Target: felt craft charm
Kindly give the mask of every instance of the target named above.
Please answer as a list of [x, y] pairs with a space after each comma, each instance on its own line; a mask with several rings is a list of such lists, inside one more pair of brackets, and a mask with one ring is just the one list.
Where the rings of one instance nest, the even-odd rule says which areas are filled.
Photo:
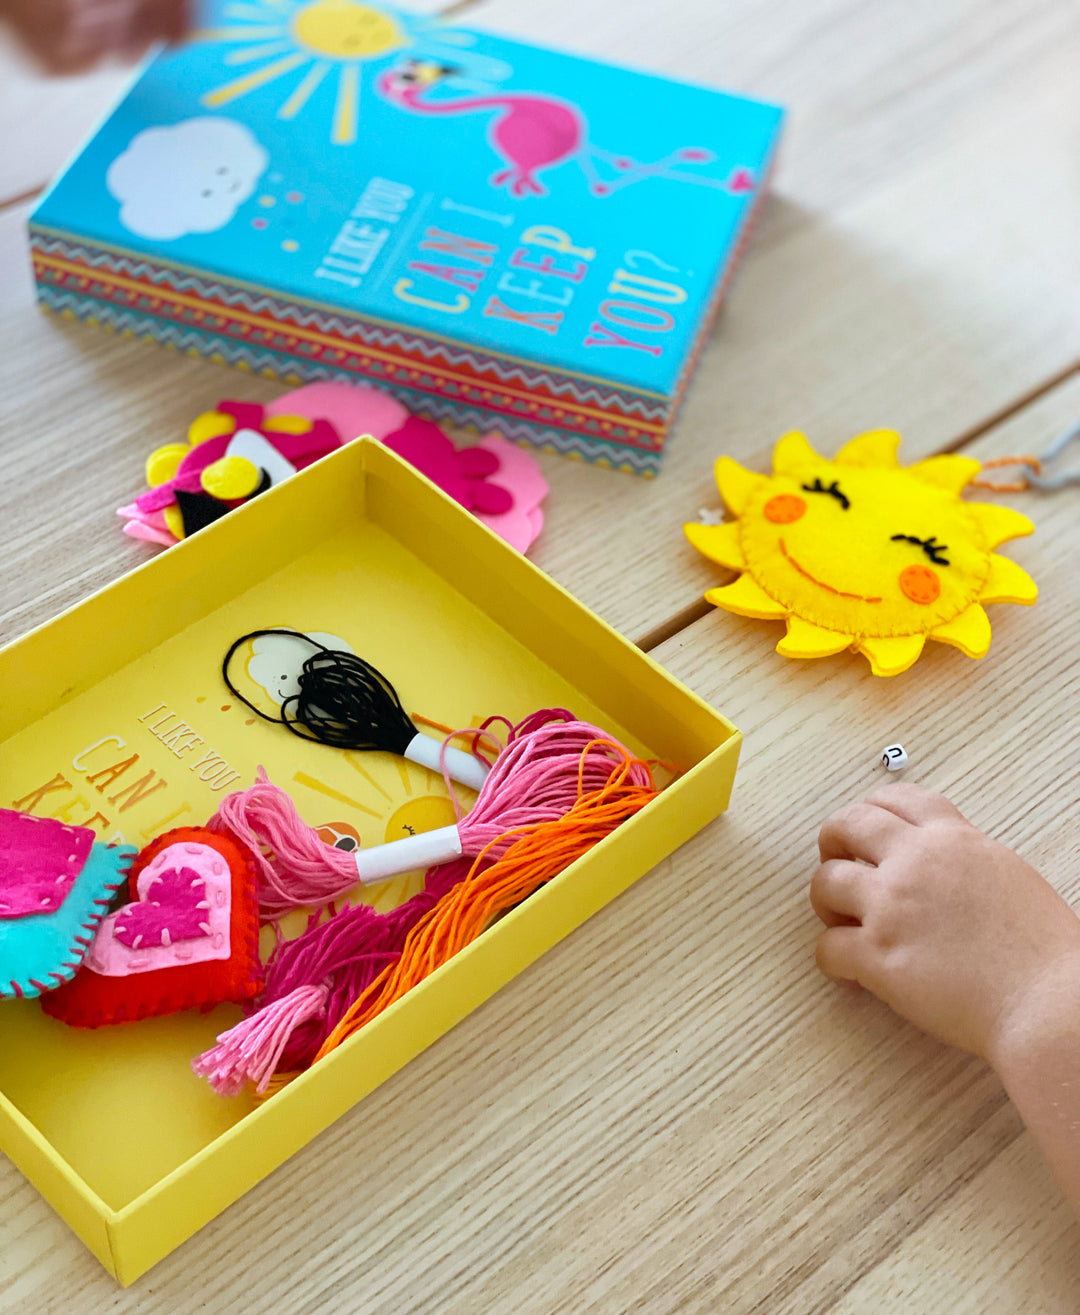
[[992, 551], [1003, 541], [1033, 533], [1030, 520], [1007, 507], [964, 501], [960, 495], [980, 471], [980, 462], [958, 454], [935, 456], [905, 468], [897, 463], [898, 433], [883, 430], [866, 433], [850, 441], [831, 462], [817, 454], [802, 433], [788, 433], [775, 448], [772, 476], [755, 473], [724, 456], [715, 464], [717, 485], [734, 520], [718, 525], [688, 524], [683, 528], [692, 545], [711, 560], [740, 574], [736, 582], [707, 591], [705, 599], [726, 610], [757, 619], [786, 621], [787, 631], [776, 651], [790, 658], [825, 657], [849, 648], [866, 656], [875, 675], [890, 676], [904, 671], [918, 659], [928, 638], [955, 646], [974, 659], [986, 655], [992, 631], [984, 603], [1034, 604], [1037, 585], [1016, 563]]
[[411, 417], [403, 405], [382, 390], [337, 380], [307, 384], [267, 404], [265, 415], [288, 413], [327, 420], [346, 443], [363, 434], [380, 440], [419, 469], [519, 552], [525, 553], [544, 527], [541, 505], [549, 490], [535, 457], [497, 434], [484, 436], [474, 447], [457, 449], [437, 425]]
[[263, 977], [258, 948], [258, 922], [253, 857], [231, 839], [203, 828], [178, 828], [156, 839], [134, 859], [128, 880], [129, 902], [102, 920], [77, 976], [42, 1000], [45, 1012], [71, 1025], [89, 1028], [250, 999], [262, 989]]
[[378, 389], [340, 382], [308, 384], [267, 404], [226, 401], [192, 421], [186, 443], [170, 443], [153, 451], [145, 465], [149, 490], [118, 511], [128, 536], [169, 547], [360, 435], [374, 436], [406, 460], [518, 550], [524, 553], [541, 531], [544, 519], [540, 506], [549, 489], [534, 458], [500, 437], [488, 436], [472, 447], [458, 449], [437, 424], [411, 416], [402, 404]]
[[91, 830], [11, 810], [0, 810], [0, 999], [35, 997], [57, 988], [75, 975], [117, 890], [124, 884], [134, 848], [96, 843]]
[[267, 415], [259, 403], [222, 401], [216, 410], [199, 415], [189, 428], [187, 443], [171, 443], [153, 451], [145, 464], [149, 491], [118, 511], [125, 520], [124, 532], [134, 537], [169, 545], [227, 514], [233, 508], [291, 476], [341, 445], [339, 434], [328, 421], [299, 415]]

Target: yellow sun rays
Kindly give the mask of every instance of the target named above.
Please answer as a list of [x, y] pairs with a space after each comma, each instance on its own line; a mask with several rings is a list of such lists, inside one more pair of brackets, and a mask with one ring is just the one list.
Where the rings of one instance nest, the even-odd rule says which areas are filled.
[[[867, 657], [874, 675], [897, 675], [918, 660], [928, 639], [954, 646], [971, 658], [984, 657], [991, 643], [991, 627], [984, 603], [1034, 604], [1038, 587], [1020, 565], [992, 551], [1004, 541], [1034, 532], [1030, 520], [1007, 507], [961, 500], [960, 496], [979, 472], [980, 462], [958, 454], [936, 455], [903, 468], [898, 461], [899, 434], [878, 429], [855, 437], [830, 461], [820, 456], [801, 432], [788, 433], [776, 444], [771, 477], [757, 473], [724, 456], [715, 465], [716, 484], [733, 519], [719, 525], [687, 524], [687, 539], [705, 557], [738, 575], [734, 582], [708, 590], [706, 599], [720, 608], [754, 619], [784, 621], [787, 629], [776, 650], [790, 658], [826, 657], [850, 649]], [[908, 587], [894, 575], [874, 574], [873, 553], [881, 536], [911, 541], [927, 554], [907, 566]], [[931, 551], [910, 533], [906, 520], [895, 536], [887, 532], [892, 518], [920, 513], [947, 518], [953, 555], [946, 560], [943, 543]], [[812, 528], [805, 540], [814, 562], [822, 560], [835, 571], [832, 584], [803, 567], [784, 543], [804, 516]], [[843, 494], [843, 485], [859, 490], [861, 522]], [[873, 541], [862, 561], [862, 548], [853, 529], [862, 524]], [[866, 582], [856, 593], [846, 581], [853, 577]], [[831, 608], [832, 625], [814, 612]], [[840, 536], [829, 548], [829, 535]]]
[[201, 100], [207, 108], [217, 108], [249, 93], [257, 88], [282, 76], [303, 64], [310, 62], [310, 57], [300, 53], [294, 53], [224, 85], [205, 95]]
[[330, 63], [321, 62], [313, 65], [295, 89], [278, 110], [278, 117], [286, 120], [294, 118], [304, 106], [315, 89], [330, 70]]
[[224, 64], [234, 67], [268, 61], [252, 71], [222, 83], [202, 96], [202, 105], [216, 110], [297, 71], [302, 76], [277, 109], [277, 117], [287, 121], [296, 118], [328, 75], [337, 72], [329, 137], [335, 145], [349, 146], [357, 140], [361, 89], [360, 66], [366, 60], [377, 59], [409, 43], [403, 31], [389, 15], [358, 0], [260, 0], [256, 3], [233, 2], [225, 7], [224, 16], [235, 24], [198, 32], [195, 40], [238, 46], [224, 55]]
[[332, 143], [345, 145], [353, 143], [356, 138], [357, 130], [359, 95], [359, 71], [355, 65], [345, 65], [340, 72], [331, 136]]

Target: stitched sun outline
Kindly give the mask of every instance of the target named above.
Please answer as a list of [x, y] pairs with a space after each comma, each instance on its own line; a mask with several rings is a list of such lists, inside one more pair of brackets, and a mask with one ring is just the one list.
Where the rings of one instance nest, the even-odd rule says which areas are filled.
[[991, 628], [984, 603], [1034, 604], [1037, 585], [1016, 563], [992, 551], [1002, 542], [1034, 532], [1031, 521], [1007, 507], [964, 501], [960, 495], [980, 470], [979, 461], [956, 454], [932, 457], [905, 468], [897, 461], [899, 434], [881, 429], [855, 437], [830, 461], [817, 454], [802, 433], [789, 433], [776, 444], [771, 477], [753, 472], [724, 456], [715, 464], [717, 486], [733, 519], [717, 526], [690, 523], [683, 528], [692, 545], [715, 563], [741, 573], [734, 583], [708, 590], [706, 599], [720, 608], [751, 618], [786, 621], [787, 630], [776, 651], [790, 658], [828, 657], [849, 648], [866, 656], [875, 676], [897, 675], [916, 663], [928, 638], [953, 645], [972, 658], [982, 658], [990, 648]]

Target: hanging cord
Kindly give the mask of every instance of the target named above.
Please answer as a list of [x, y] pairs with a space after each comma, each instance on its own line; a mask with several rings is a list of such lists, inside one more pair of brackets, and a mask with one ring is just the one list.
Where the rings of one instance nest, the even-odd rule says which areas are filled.
[[1041, 457], [1028, 454], [994, 458], [983, 463], [983, 470], [1000, 469], [1015, 466], [1021, 467], [1022, 471], [1016, 479], [1007, 481], [986, 479], [979, 475], [971, 482], [974, 486], [998, 492], [1019, 492], [1033, 488], [1043, 492], [1053, 492], [1073, 484], [1080, 484], [1080, 467], [1066, 469], [1053, 474], [1045, 474], [1045, 468], [1057, 459], [1073, 441], [1080, 438], [1080, 423], [1074, 425], [1059, 436]]

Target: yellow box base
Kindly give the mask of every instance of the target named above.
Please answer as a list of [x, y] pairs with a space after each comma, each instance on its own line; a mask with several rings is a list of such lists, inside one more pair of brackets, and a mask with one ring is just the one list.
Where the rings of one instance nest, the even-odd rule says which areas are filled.
[[[112, 1273], [126, 1284], [145, 1271], [727, 806], [741, 739], [734, 727], [398, 459], [374, 442], [362, 439], [190, 539], [0, 653], [0, 687], [19, 692], [0, 712], [0, 804], [95, 827], [101, 838], [142, 845], [171, 826], [203, 824], [226, 792], [250, 783], [259, 764], [292, 795], [310, 825], [349, 823], [369, 846], [454, 820], [440, 777], [389, 755], [348, 753], [304, 742], [256, 718], [229, 695], [220, 678], [221, 660], [234, 638], [261, 627], [284, 627], [337, 635], [391, 678], [410, 712], [459, 729], [499, 712], [516, 721], [541, 707], [560, 706], [608, 729], [640, 754], [678, 764], [684, 773], [645, 811], [532, 897], [338, 1050], [260, 1107], [248, 1098], [223, 1099], [190, 1072], [190, 1060], [241, 1015], [234, 1006], [84, 1033], [47, 1018], [35, 1001], [0, 1003], [0, 1145]], [[423, 874], [413, 873], [365, 893], [378, 908], [391, 907], [420, 889]], [[233, 678], [269, 708], [240, 653]]]

